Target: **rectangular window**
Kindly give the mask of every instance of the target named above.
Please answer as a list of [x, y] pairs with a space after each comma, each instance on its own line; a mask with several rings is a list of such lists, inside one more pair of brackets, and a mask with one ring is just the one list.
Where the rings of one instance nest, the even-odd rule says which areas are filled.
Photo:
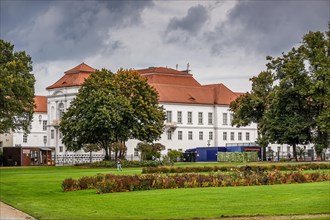
[[250, 139], [250, 133], [248, 131], [246, 134], [246, 140], [249, 141]]
[[62, 136], [62, 133], [60, 131], [59, 133], [59, 137], [61, 140]]
[[198, 112], [198, 124], [203, 124], [203, 112]]
[[223, 132], [223, 140], [227, 140], [227, 132]]
[[167, 122], [172, 122], [172, 111], [167, 111], [166, 114], [166, 118]]
[[182, 113], [183, 112], [179, 111], [177, 113], [177, 123], [181, 124], [182, 122]]
[[203, 140], [203, 132], [201, 130], [199, 133], [199, 140]]
[[47, 120], [43, 120], [43, 131], [46, 131], [47, 129]]
[[223, 113], [223, 125], [227, 125], [228, 124], [227, 113]]
[[192, 112], [188, 112], [188, 124], [192, 124]]
[[232, 132], [231, 131], [230, 136], [231, 141], [234, 141], [234, 132]]
[[213, 124], [213, 114], [214, 113], [210, 112], [208, 114], [208, 124], [211, 124], [209, 125]]
[[59, 148], [59, 152], [63, 152], [63, 146], [60, 146]]
[[182, 131], [178, 131], [178, 140], [182, 140]]
[[139, 152], [137, 148], [134, 148], [134, 155], [135, 157], [139, 156]]
[[233, 118], [233, 114], [231, 112], [230, 114], [230, 126], [232, 124]]
[[209, 132], [209, 140], [213, 140], [213, 132]]
[[23, 143], [27, 143], [27, 135], [23, 135]]
[[188, 131], [188, 140], [193, 140], [193, 132], [192, 131]]
[[53, 130], [51, 130], [51, 139], [54, 139], [55, 135], [55, 131]]
[[173, 131], [169, 130], [167, 132], [167, 138], [168, 140], [172, 140], [172, 132]]
[[45, 146], [47, 142], [47, 136], [43, 136], [43, 142]]
[[238, 132], [238, 140], [241, 141], [242, 141], [242, 132]]

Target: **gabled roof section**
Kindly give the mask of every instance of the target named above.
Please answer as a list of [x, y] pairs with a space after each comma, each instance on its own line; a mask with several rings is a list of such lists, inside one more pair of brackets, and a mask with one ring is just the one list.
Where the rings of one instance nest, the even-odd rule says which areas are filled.
[[75, 67], [69, 70], [65, 71], [65, 74], [76, 73], [91, 73], [95, 72], [95, 69], [91, 67], [83, 62], [84, 63], [82, 63]]
[[150, 74], [162, 74], [179, 75], [192, 75], [185, 71], [181, 71], [169, 68], [161, 67], [150, 67], [146, 69], [137, 70], [141, 75]]
[[88, 65], [84, 63], [82, 63], [77, 66], [67, 71], [65, 71], [65, 75], [60, 79], [52, 85], [47, 87], [46, 89], [48, 90], [49, 89], [60, 88], [65, 87], [80, 86], [82, 85], [86, 78], [88, 78], [90, 74], [95, 72], [96, 70]]
[[170, 85], [189, 86], [195, 86], [200, 87], [201, 85], [194, 79], [193, 75], [189, 73], [186, 71], [180, 71], [169, 68], [159, 67], [151, 67], [147, 69], [137, 70], [143, 77], [147, 78], [148, 83], [151, 84], [166, 84]]
[[214, 103], [217, 104], [224, 105], [228, 105], [243, 93], [236, 93], [231, 90], [223, 84], [221, 83], [219, 84], [213, 84], [205, 85], [202, 87], [212, 89], [214, 92]]
[[34, 97], [35, 105], [34, 112], [45, 112], [46, 114], [47, 110], [47, 97], [45, 96], [36, 96]]
[[194, 104], [214, 104], [214, 99], [213, 90], [201, 87], [201, 86], [197, 87], [177, 86], [162, 84], [155, 84], [151, 83], [150, 85], [154, 87], [157, 91], [159, 96], [159, 102], [177, 103]]

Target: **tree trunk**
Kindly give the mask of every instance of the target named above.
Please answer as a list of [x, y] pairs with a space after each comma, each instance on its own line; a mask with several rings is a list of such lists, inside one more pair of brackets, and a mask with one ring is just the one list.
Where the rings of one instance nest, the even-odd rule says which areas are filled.
[[293, 146], [293, 156], [296, 162], [297, 160], [298, 162], [297, 153], [296, 147], [297, 149], [297, 147], [295, 143], [291, 146]]

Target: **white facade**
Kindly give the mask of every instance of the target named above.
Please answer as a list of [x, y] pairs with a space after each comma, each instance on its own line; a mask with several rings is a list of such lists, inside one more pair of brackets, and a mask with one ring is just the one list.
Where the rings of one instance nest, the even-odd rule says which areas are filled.
[[[55, 147], [55, 158], [56, 164], [70, 164], [81, 163], [90, 161], [90, 152], [85, 152], [82, 150], [76, 152], [68, 151], [65, 146], [62, 142], [62, 135], [59, 129], [59, 125], [62, 114], [68, 109], [71, 103], [76, 96], [80, 87], [76, 86], [74, 87], [66, 87], [51, 89], [48, 90], [49, 94], [47, 97], [47, 104], [49, 127], [48, 125], [47, 133], [48, 139], [47, 146]], [[93, 152], [93, 161], [98, 161], [104, 158], [103, 150], [99, 152]]]
[[[187, 149], [199, 147], [229, 146], [234, 145], [254, 145], [257, 137], [257, 131], [255, 123], [248, 126], [239, 128], [231, 126], [231, 113], [228, 106], [214, 105], [190, 104], [159, 103], [166, 109], [167, 121], [165, 121], [165, 131], [161, 136], [160, 140], [156, 141], [164, 145], [166, 149], [160, 153], [165, 156], [169, 150], [178, 150], [183, 152]], [[131, 158], [134, 153], [134, 149], [139, 141], [131, 140], [126, 143], [128, 148], [127, 153], [128, 158]]]
[[35, 112], [33, 115], [33, 119], [30, 126], [30, 131], [31, 132], [26, 135], [24, 134], [23, 130], [19, 130], [11, 133], [5, 134], [0, 135], [0, 140], [2, 147], [13, 147], [17, 146], [24, 147], [36, 147], [41, 148], [46, 146], [47, 142], [47, 117], [48, 117], [46, 112]]

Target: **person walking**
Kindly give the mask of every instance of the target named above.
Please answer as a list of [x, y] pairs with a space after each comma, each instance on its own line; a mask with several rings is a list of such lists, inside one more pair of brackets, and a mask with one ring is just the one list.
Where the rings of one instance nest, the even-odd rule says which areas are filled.
[[116, 162], [117, 166], [117, 171], [122, 171], [122, 164], [120, 159], [118, 157], [117, 160], [117, 164]]

